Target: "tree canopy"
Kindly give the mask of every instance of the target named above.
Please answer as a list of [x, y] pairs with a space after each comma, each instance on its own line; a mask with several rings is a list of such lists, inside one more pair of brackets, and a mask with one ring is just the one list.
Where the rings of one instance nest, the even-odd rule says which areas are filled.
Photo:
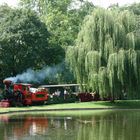
[[126, 11], [119, 11], [118, 9], [114, 10], [106, 10], [99, 8], [93, 11], [90, 15], [85, 18], [83, 25], [79, 33], [76, 41], [76, 45], [68, 48], [67, 53], [67, 62], [69, 63], [72, 70], [76, 78], [78, 83], [87, 84], [86, 90], [97, 91], [103, 98], [105, 97], [118, 98], [123, 96], [122, 92], [127, 92], [128, 98], [136, 98], [140, 97], [139, 93], [140, 89], [138, 85], [140, 84], [140, 50], [139, 44], [136, 44], [136, 36], [134, 32], [136, 28], [136, 20], [133, 12]]
[[0, 55], [1, 73], [0, 71], [1, 77], [10, 76], [15, 76], [15, 75], [24, 71], [28, 68], [33, 68], [35, 69], [40, 68], [45, 65], [45, 66], [48, 65], [60, 62], [63, 55], [64, 54], [62, 49], [58, 47], [50, 46], [48, 42], [50, 35], [46, 26], [43, 22], [42, 23], [36, 13], [30, 10], [22, 9], [13, 9], [5, 5], [0, 7], [0, 35], [1, 33], [0, 40]]
[[78, 82], [76, 83], [87, 84], [86, 90], [99, 92], [102, 97], [110, 97], [114, 98], [123, 97], [122, 92], [127, 92], [129, 98], [139, 98], [139, 94], [140, 89], [138, 85], [140, 84], [140, 70], [139, 66], [140, 56], [139, 58], [140, 52], [140, 3], [128, 6], [120, 7], [116, 5], [110, 7], [106, 10], [101, 8], [96, 8], [91, 2], [80, 0], [26, 0], [20, 0], [22, 4], [18, 9], [13, 9], [5, 5], [0, 7], [0, 34], [1, 32], [0, 41], [0, 74], [1, 78], [8, 76], [13, 76], [24, 71], [28, 68], [39, 69], [44, 66], [53, 65], [61, 63], [64, 70], [58, 73], [58, 83], [66, 82], [68, 83], [74, 81], [73, 77], [69, 71], [68, 65], [65, 62], [65, 56], [66, 54], [66, 59]]
[[[20, 0], [21, 2], [22, 7], [25, 8], [33, 9], [37, 12], [40, 17], [41, 21], [43, 21], [46, 25], [51, 35], [51, 36], [49, 39], [50, 46], [51, 45], [56, 46], [56, 48], [62, 47], [65, 50], [69, 45], [73, 45], [75, 44], [75, 40], [79, 31], [84, 18], [87, 15], [91, 12], [94, 7], [94, 6], [91, 2], [76, 0], [64, 0], [66, 1], [58, 0], [33, 0]], [[64, 71], [61, 73], [58, 74], [61, 76], [61, 82], [70, 82], [76, 81], [73, 79], [72, 81], [72, 77], [73, 77], [71, 73], [67, 67], [67, 64], [63, 63], [64, 64], [63, 69], [64, 67]], [[75, 3], [79, 5], [79, 7], [77, 7], [76, 8]], [[63, 58], [64, 58], [65, 61], [65, 55]], [[69, 81], [67, 80], [70, 79]]]
[[[47, 25], [49, 31], [52, 35], [53, 36], [49, 39], [51, 43], [56, 45], [57, 46], [61, 46], [64, 48], [67, 46], [72, 45], [75, 43], [75, 39], [80, 29], [80, 25], [81, 25], [85, 16], [90, 13], [90, 12], [94, 7], [94, 6], [91, 2], [76, 0], [63, 0], [65, 1], [59, 0], [35, 0], [20, 0], [23, 7], [33, 9], [38, 12], [42, 21]], [[74, 5], [76, 3], [80, 4], [79, 5], [79, 8]]]

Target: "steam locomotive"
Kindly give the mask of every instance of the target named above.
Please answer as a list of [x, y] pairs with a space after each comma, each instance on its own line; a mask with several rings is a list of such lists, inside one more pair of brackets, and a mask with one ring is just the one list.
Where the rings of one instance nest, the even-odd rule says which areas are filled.
[[10, 106], [24, 106], [38, 104], [44, 104], [44, 102], [48, 100], [48, 93], [47, 89], [43, 88], [33, 88], [31, 84], [21, 83], [12, 83], [12, 81], [8, 80], [4, 80], [3, 82], [5, 86], [5, 89], [3, 95], [4, 101], [3, 99], [0, 103], [0, 106], [4, 107], [7, 106], [7, 107]]

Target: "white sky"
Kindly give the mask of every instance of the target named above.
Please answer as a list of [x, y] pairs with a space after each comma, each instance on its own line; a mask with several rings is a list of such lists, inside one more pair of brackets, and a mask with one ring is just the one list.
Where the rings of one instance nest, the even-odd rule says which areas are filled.
[[137, 2], [135, 3], [140, 3], [140, 0], [88, 0], [91, 1], [96, 5], [98, 5], [106, 8], [112, 4], [114, 4], [118, 3], [119, 5], [120, 6], [134, 3]]
[[[88, 0], [91, 1], [96, 5], [97, 5], [107, 8], [109, 5], [118, 3], [120, 7], [121, 6], [126, 4], [130, 4], [135, 2], [139, 3], [138, 2], [140, 3], [140, 0]], [[8, 3], [9, 6], [16, 6], [17, 5], [19, 0], [0, 0], [0, 4], [4, 3]]]
[[17, 6], [18, 2], [18, 0], [0, 0], [0, 4], [6, 3], [10, 6]]

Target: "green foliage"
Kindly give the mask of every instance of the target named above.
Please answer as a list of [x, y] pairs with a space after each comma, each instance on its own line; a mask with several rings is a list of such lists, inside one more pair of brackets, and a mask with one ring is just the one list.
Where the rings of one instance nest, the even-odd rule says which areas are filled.
[[[1, 71], [0, 73], [1, 77], [11, 76], [15, 76], [15, 75], [24, 71], [28, 68], [32, 68], [37, 69], [42, 67], [42, 66], [60, 62], [62, 57], [64, 54], [61, 48], [60, 47], [50, 46], [48, 42], [50, 35], [45, 24], [42, 22], [40, 20], [36, 13], [31, 11], [32, 10], [18, 9], [13, 9], [5, 5], [0, 7], [0, 35], [1, 33], [0, 40], [0, 53]], [[63, 55], [59, 59], [59, 54]]]
[[121, 7], [120, 10], [128, 10], [134, 12], [135, 15], [140, 15], [140, 3], [134, 3], [134, 4], [127, 6]]
[[[47, 26], [49, 33], [50, 31], [51, 36], [49, 39], [49, 43], [51, 46], [55, 46], [55, 48], [60, 48], [61, 46], [64, 50], [69, 46], [71, 46], [75, 44], [75, 40], [79, 31], [84, 18], [87, 14], [89, 14], [94, 7], [92, 3], [91, 2], [76, 0], [20, 0], [22, 7], [29, 9], [33, 9], [37, 12], [40, 17], [41, 21], [43, 21]], [[84, 74], [84, 69], [79, 70], [81, 71], [77, 70], [75, 73], [75, 75], [80, 74], [78, 75]], [[82, 57], [80, 56], [82, 52], [83, 54], [85, 50], [81, 50], [81, 53], [77, 53], [78, 57], [79, 56], [78, 61], [81, 62]], [[78, 63], [79, 67], [83, 67], [84, 63]], [[79, 79], [79, 81], [85, 81], [85, 78], [81, 78], [83, 79]], [[76, 3], [79, 3], [79, 7], [75, 6]], [[66, 56], [62, 55], [63, 59], [65, 59], [65, 57]], [[69, 54], [67, 55], [73, 55], [71, 54], [67, 53]], [[67, 79], [64, 80], [67, 82]], [[61, 55], [59, 55], [60, 57], [61, 59]], [[65, 75], [63, 78], [61, 77], [63, 79], [64, 79]]]
[[[128, 11], [119, 11], [118, 9], [106, 10], [100, 8], [94, 10], [93, 13], [86, 17], [82, 26], [81, 30], [78, 35], [76, 42], [76, 46], [68, 49], [69, 54], [67, 56], [67, 60], [71, 67], [74, 73], [76, 72], [75, 76], [78, 82], [83, 83], [88, 85], [87, 89], [91, 89], [94, 91], [99, 91], [101, 97], [110, 97], [113, 99], [119, 98], [123, 98], [123, 91], [127, 92], [128, 98], [138, 98], [139, 88], [137, 88], [139, 84], [139, 69], [140, 71], [139, 62], [140, 55], [139, 52], [139, 41], [137, 40], [140, 36], [139, 34], [135, 35], [136, 25], [136, 19], [133, 13]], [[80, 74], [81, 68], [84, 73]], [[78, 65], [84, 63], [86, 64], [81, 66]], [[76, 53], [74, 52], [76, 47]], [[76, 55], [80, 53], [82, 55]], [[82, 80], [85, 79], [85, 81]]]
[[109, 89], [109, 82], [107, 70], [105, 67], [100, 67], [98, 75], [98, 80], [99, 78], [98, 82], [99, 88], [99, 92], [101, 96], [101, 97], [105, 97], [110, 96], [110, 93], [108, 93]]
[[99, 91], [98, 78], [98, 74], [96, 73], [89, 73], [88, 78], [88, 89], [94, 91]]
[[140, 3], [135, 3], [133, 4], [128, 6], [120, 7], [120, 10], [128, 10], [132, 12], [134, 12], [136, 20], [136, 22], [135, 27], [136, 25], [135, 32], [135, 39], [136, 41], [135, 44], [136, 42], [135, 46], [136, 48], [140, 46], [138, 45], [140, 42], [139, 43], [140, 37], [139, 39], [140, 29]]
[[[90, 51], [86, 54], [85, 63], [85, 69], [87, 73], [93, 73], [91, 72], [96, 73], [100, 70], [99, 69], [100, 65], [101, 67], [101, 61], [100, 63], [101, 57], [98, 51]], [[83, 55], [82, 56], [83, 58]]]
[[84, 18], [91, 10], [94, 7], [92, 3], [88, 2], [82, 2], [80, 7], [78, 8], [77, 8], [72, 5], [76, 2], [79, 2], [79, 0], [46, 0], [20, 0], [22, 6], [28, 8], [34, 9], [39, 12], [37, 13], [40, 15], [41, 19], [47, 26], [49, 31], [52, 35], [52, 36], [50, 39], [50, 43], [60, 46], [65, 47], [70, 45], [74, 45], [75, 42], [74, 41], [80, 29], [80, 26]]

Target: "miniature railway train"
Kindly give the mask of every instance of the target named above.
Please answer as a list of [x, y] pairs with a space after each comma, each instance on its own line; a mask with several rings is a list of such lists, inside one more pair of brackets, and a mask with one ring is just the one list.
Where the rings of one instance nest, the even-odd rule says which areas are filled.
[[54, 85], [43, 85], [37, 88], [34, 88], [31, 84], [23, 83], [12, 83], [12, 81], [8, 80], [4, 80], [3, 82], [5, 86], [5, 89], [3, 93], [3, 97], [0, 102], [0, 107], [20, 106], [38, 105], [41, 104], [49, 104], [64, 103], [68, 103], [80, 101], [80, 102], [95, 101], [99, 100], [99, 97], [96, 96], [90, 93], [84, 92], [79, 92], [78, 90], [80, 85], [78, 84], [72, 84]]
[[12, 83], [12, 81], [8, 80], [4, 80], [3, 82], [5, 86], [4, 92], [3, 93], [3, 97], [1, 101], [0, 102], [0, 107], [20, 106], [36, 105], [43, 104], [52, 104], [59, 103], [74, 102], [79, 99], [76, 98], [76, 94], [75, 93], [70, 94], [66, 93], [65, 92], [68, 87], [75, 88], [79, 85], [77, 84], [72, 84], [54, 85], [43, 85], [37, 88], [34, 88], [31, 84], [23, 83]]

